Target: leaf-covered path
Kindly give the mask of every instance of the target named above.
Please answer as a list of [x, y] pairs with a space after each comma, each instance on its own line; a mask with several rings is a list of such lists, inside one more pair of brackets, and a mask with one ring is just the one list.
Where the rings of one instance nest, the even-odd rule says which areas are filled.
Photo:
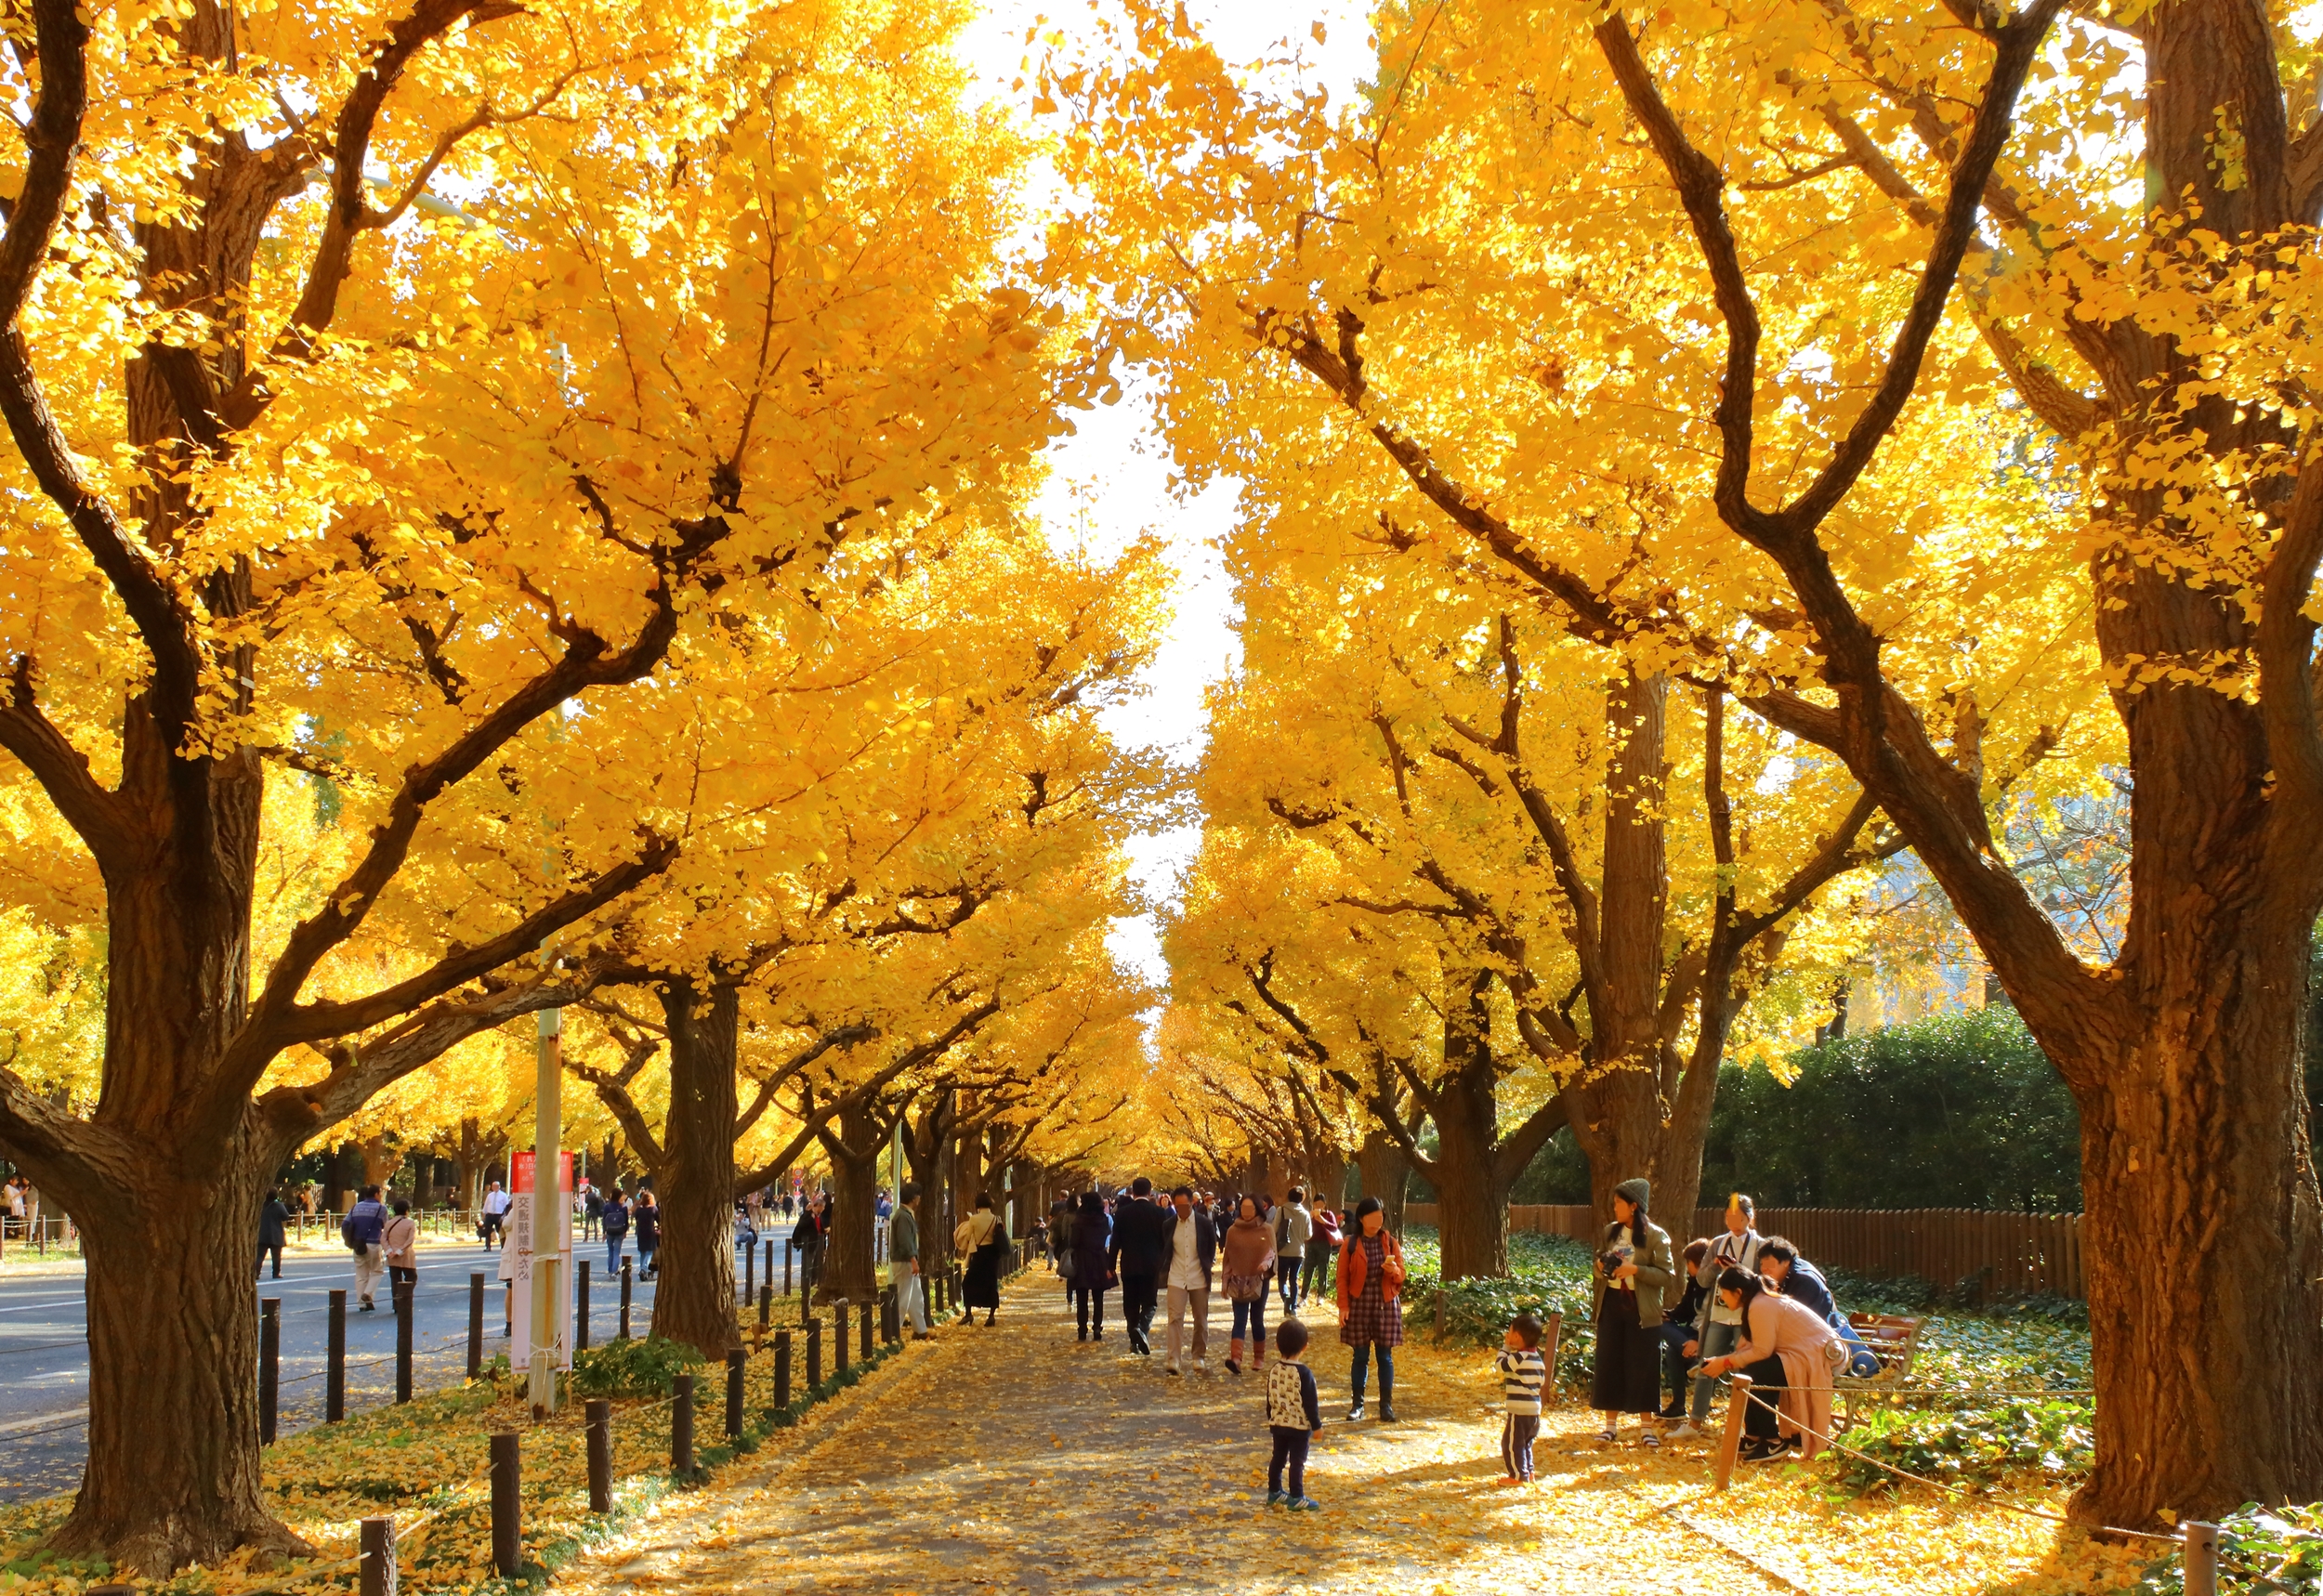
[[1345, 1424], [1347, 1363], [1326, 1309], [1313, 1317], [1326, 1423], [1309, 1464], [1308, 1486], [1327, 1511], [1293, 1516], [1264, 1508], [1266, 1446], [1258, 1381], [1223, 1372], [1224, 1318], [1214, 1305], [1212, 1372], [1176, 1380], [1130, 1351], [1114, 1324], [1102, 1344], [1078, 1344], [1055, 1281], [1034, 1275], [1011, 1289], [996, 1328], [957, 1328], [885, 1365], [793, 1450], [681, 1501], [559, 1580], [561, 1589], [722, 1591], [1342, 1592], [1662, 1593], [1678, 1582], [1693, 1596], [1774, 1589], [1765, 1573], [1700, 1540], [1651, 1505], [1700, 1493], [1701, 1460], [1597, 1448], [1579, 1412], [1553, 1415], [1533, 1491], [1500, 1486], [1492, 1384], [1481, 1354], [1404, 1348], [1396, 1425]]

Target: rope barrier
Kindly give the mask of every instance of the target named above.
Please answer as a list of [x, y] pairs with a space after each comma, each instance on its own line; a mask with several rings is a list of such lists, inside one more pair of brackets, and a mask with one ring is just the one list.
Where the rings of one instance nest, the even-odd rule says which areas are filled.
[[[2089, 1530], [2093, 1534], [2103, 1534], [2183, 1546], [2183, 1537], [2108, 1526], [2093, 1528], [2046, 1510], [2025, 1507], [1996, 1497], [1982, 1496], [1964, 1487], [1915, 1474], [1850, 1447], [1807, 1425], [1794, 1420], [1795, 1428], [1841, 1454], [1869, 1464], [1896, 1477], [1962, 1497], [1973, 1497], [1979, 1500], [2022, 1515]], [[1744, 1393], [1749, 1400], [1781, 1419], [1780, 1407], [1754, 1389]]]

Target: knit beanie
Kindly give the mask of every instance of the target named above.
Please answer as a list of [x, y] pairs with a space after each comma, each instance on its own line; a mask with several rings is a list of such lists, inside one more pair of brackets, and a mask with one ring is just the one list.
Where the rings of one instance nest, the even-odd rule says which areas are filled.
[[1644, 1178], [1639, 1177], [1622, 1181], [1615, 1188], [1616, 1194], [1637, 1207], [1649, 1208], [1650, 1189], [1649, 1182]]

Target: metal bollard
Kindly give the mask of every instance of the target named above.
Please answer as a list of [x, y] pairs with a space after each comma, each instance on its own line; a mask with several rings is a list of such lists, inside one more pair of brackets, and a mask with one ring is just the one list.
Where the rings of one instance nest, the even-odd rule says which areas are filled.
[[740, 1436], [743, 1430], [744, 1383], [748, 1354], [738, 1346], [728, 1351], [726, 1364], [726, 1393], [725, 1432], [728, 1440]]
[[362, 1519], [360, 1524], [359, 1596], [397, 1596], [398, 1576], [393, 1520], [387, 1516]]
[[806, 1327], [807, 1336], [807, 1381], [810, 1399], [816, 1394], [822, 1382], [822, 1321], [809, 1317]]
[[503, 1577], [516, 1577], [521, 1564], [520, 1434], [515, 1431], [493, 1433], [490, 1440], [491, 1475], [491, 1523], [494, 1569]]
[[481, 1375], [486, 1275], [479, 1272], [472, 1272], [470, 1275], [467, 1334], [467, 1378], [474, 1380]]
[[586, 1260], [577, 1261], [574, 1346], [576, 1350], [585, 1350], [589, 1347], [591, 1265]]
[[834, 1349], [835, 1372], [843, 1374], [848, 1369], [850, 1359], [850, 1304], [843, 1298], [833, 1302], [835, 1324]]
[[689, 1475], [694, 1468], [694, 1420], [695, 1378], [691, 1372], [682, 1372], [675, 1376], [675, 1401], [672, 1411], [671, 1466], [673, 1472]]
[[279, 1298], [261, 1299], [261, 1315], [259, 1343], [259, 1370], [260, 1439], [262, 1445], [272, 1445], [276, 1439], [278, 1424], [281, 1302]]
[[400, 1406], [412, 1401], [414, 1304], [415, 1281], [396, 1280], [392, 1289], [392, 1306], [396, 1315], [395, 1357], [396, 1401]]
[[345, 1378], [347, 1289], [334, 1289], [329, 1293], [326, 1358], [326, 1422], [339, 1422], [345, 1418]]
[[611, 1430], [610, 1399], [588, 1399], [584, 1405], [584, 1422], [590, 1508], [593, 1512], [602, 1513], [611, 1511]]
[[774, 1405], [777, 1411], [789, 1408], [792, 1401], [792, 1332], [786, 1328], [776, 1333], [775, 1347]]
[[631, 1314], [634, 1276], [634, 1266], [632, 1258], [624, 1255], [621, 1262], [620, 1290], [619, 1340], [626, 1341], [632, 1338]]
[[2184, 1525], [2184, 1596], [2216, 1596], [2218, 1528], [2215, 1524], [2191, 1520]]

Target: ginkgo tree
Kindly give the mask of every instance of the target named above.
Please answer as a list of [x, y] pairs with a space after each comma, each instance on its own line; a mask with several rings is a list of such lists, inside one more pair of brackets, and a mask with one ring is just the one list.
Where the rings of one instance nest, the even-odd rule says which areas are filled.
[[[689, 801], [662, 778], [653, 674], [681, 633], [717, 625], [721, 606], [783, 607], [857, 528], [920, 525], [1001, 497], [1088, 375], [1061, 321], [999, 266], [1022, 146], [964, 108], [945, 43], [957, 13], [842, 1], [676, 15], [612, 0], [521, 7], [488, 0], [249, 7], [184, 0], [89, 11], [58, 0], [16, 15], [6, 71], [20, 105], [0, 257], [0, 411], [10, 435], [0, 742], [105, 946], [106, 1041], [98, 1092], [76, 1113], [0, 1076], [0, 1143], [80, 1220], [89, 1251], [89, 1469], [57, 1544], [148, 1573], [294, 1542], [260, 1499], [246, 1217], [283, 1157], [515, 1003], [553, 1001], [562, 960], [592, 958], [589, 918], [672, 865]], [[343, 789], [348, 862], [275, 944], [258, 942], [254, 900], [269, 763], [327, 773]], [[367, 925], [402, 919], [442, 933], [413, 973], [334, 999], [313, 983]], [[557, 936], [557, 960], [499, 972]]]
[[[1050, 81], [1075, 103], [1082, 175], [1113, 197], [1092, 222], [1123, 250], [1122, 297], [1143, 311], [1126, 344], [1184, 369], [1182, 432], [1201, 457], [1268, 432], [1238, 396], [1287, 399], [1258, 368], [1294, 372], [1319, 425], [1294, 429], [1310, 471], [1362, 457], [1407, 484], [1410, 530], [1492, 566], [1574, 631], [1659, 669], [1722, 685], [1772, 724], [1843, 760], [1940, 884], [2080, 1105], [2099, 1390], [2099, 1466], [2078, 1511], [2119, 1524], [2323, 1490], [2323, 1440], [2296, 1416], [2323, 1402], [2323, 1217], [2301, 1105], [2303, 988], [2323, 871], [2310, 843], [2323, 786], [2312, 681], [2323, 500], [2309, 481], [2310, 232], [2323, 203], [2323, 130], [2302, 82], [2315, 47], [2313, 18], [2221, 0], [2161, 7], [1815, 4], [1552, 12], [1481, 0], [1382, 17], [1376, 84], [1353, 106], [1253, 94], [1166, 7], [1130, 7], [1123, 64], [1066, 70]], [[2117, 958], [2086, 962], [2020, 877], [1994, 823], [1995, 789], [2027, 747], [1988, 736], [2003, 701], [2042, 727], [2091, 699], [2109, 702], [2132, 791], [2132, 905]], [[1962, 504], [1943, 483], [1962, 470], [2033, 482], [2052, 515]], [[2045, 636], [2048, 669], [2024, 674], [2025, 649], [1992, 641]]]

